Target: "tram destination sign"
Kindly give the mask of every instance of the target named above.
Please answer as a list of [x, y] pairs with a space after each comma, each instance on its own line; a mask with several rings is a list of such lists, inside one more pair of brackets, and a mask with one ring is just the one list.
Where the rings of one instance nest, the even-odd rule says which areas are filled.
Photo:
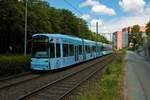
[[33, 43], [47, 43], [48, 42], [48, 38], [33, 38]]

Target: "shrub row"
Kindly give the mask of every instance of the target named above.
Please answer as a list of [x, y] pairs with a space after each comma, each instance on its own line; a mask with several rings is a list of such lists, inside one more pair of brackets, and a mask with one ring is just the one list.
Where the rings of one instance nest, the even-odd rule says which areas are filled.
[[6, 76], [16, 74], [27, 71], [28, 69], [29, 71], [29, 63], [30, 57], [29, 56], [17, 55], [0, 55], [0, 76]]

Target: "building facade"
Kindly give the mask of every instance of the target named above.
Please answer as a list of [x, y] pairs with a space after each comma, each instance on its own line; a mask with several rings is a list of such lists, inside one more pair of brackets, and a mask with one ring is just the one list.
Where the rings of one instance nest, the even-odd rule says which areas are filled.
[[[129, 47], [132, 48], [133, 44], [133, 43], [129, 41], [129, 35], [133, 33], [131, 33], [132, 27], [126, 27], [124, 28], [120, 31], [114, 32], [113, 35], [112, 39], [114, 47], [115, 48], [118, 50], [120, 49]], [[145, 26], [140, 26], [139, 32], [140, 31], [142, 33], [142, 37], [145, 33], [145, 29], [146, 30]]]
[[120, 31], [116, 31], [118, 32], [114, 32], [113, 35], [113, 44], [114, 48], [118, 49], [116, 50], [122, 49], [122, 32]]
[[129, 27], [127, 28], [122, 29], [122, 47], [124, 48], [128, 47], [128, 35], [130, 31], [130, 28]]

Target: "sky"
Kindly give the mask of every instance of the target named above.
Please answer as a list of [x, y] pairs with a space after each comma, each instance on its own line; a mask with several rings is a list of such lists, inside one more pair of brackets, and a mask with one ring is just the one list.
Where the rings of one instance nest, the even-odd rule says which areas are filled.
[[150, 0], [47, 0], [45, 1], [49, 2], [50, 6], [61, 9], [68, 9], [74, 13], [77, 16], [84, 19], [87, 23], [91, 31], [92, 30], [94, 33], [96, 30], [96, 22], [98, 22], [98, 27], [99, 33], [112, 33], [117, 31], [121, 31], [122, 28], [135, 25], [138, 24], [142, 26], [145, 26], [146, 24], [150, 19]]

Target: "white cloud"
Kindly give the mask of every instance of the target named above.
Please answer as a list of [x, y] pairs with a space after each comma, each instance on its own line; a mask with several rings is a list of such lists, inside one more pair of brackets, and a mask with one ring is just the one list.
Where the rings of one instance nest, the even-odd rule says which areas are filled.
[[[135, 25], [138, 24], [142, 26], [146, 24], [150, 19], [150, 3], [148, 4], [146, 4], [144, 0], [123, 0], [119, 2], [120, 6], [122, 7], [124, 11], [128, 12], [132, 12], [130, 14], [122, 17], [118, 17], [110, 20], [108, 20], [104, 22], [100, 19], [92, 19], [90, 22], [91, 25], [88, 27], [94, 32], [96, 32], [96, 22], [100, 23], [99, 24], [98, 28], [99, 32], [108, 33], [112, 33], [116, 31], [120, 31], [122, 28]], [[91, 8], [91, 12], [98, 14], [103, 14], [114, 15], [116, 14], [114, 10], [105, 6], [106, 5], [99, 4], [101, 3], [95, 0], [87, 0], [81, 4], [80, 7], [85, 7], [87, 6]], [[137, 13], [132, 13], [135, 12]]]
[[91, 16], [88, 14], [84, 14], [80, 17], [87, 21], [91, 19]]
[[135, 25], [138, 24], [144, 26], [142, 25], [146, 25], [144, 24], [148, 22], [148, 16], [143, 16], [145, 17], [139, 16], [135, 17], [137, 16], [131, 16], [129, 17], [124, 17], [116, 19], [110, 21], [105, 23], [104, 26], [101, 27], [100, 31], [106, 33], [110, 33], [111, 31], [111, 33], [116, 31], [120, 31], [122, 28]]
[[[150, 4], [148, 5], [144, 8], [144, 9], [143, 13], [137, 14], [135, 14], [131, 15], [118, 18], [117, 18], [104, 22], [104, 24], [102, 24], [99, 28], [99, 32], [108, 33], [112, 33], [116, 31], [121, 31], [122, 28], [135, 25], [137, 24], [143, 26], [145, 26], [148, 22], [150, 19]], [[91, 28], [90, 28], [93, 32], [95, 30]]]
[[99, 4], [99, 2], [94, 0], [84, 0], [86, 1], [82, 3], [78, 6], [82, 7], [91, 6], [91, 7]]
[[129, 12], [143, 12], [144, 8], [144, 7], [146, 3], [144, 0], [121, 0], [120, 2], [119, 0], [119, 4], [123, 9], [124, 11]]
[[105, 14], [112, 15], [110, 16], [116, 15], [115, 11], [113, 9], [109, 8], [108, 8], [104, 5], [99, 5], [101, 4], [94, 6], [93, 6], [91, 10], [93, 12], [97, 14], [102, 14], [100, 13]]
[[82, 3], [78, 6], [83, 7], [90, 7], [91, 8], [91, 12], [92, 12], [99, 15], [99, 14], [103, 14], [112, 15], [112, 16], [117, 14], [115, 13], [114, 9], [110, 8], [109, 8], [105, 5], [101, 4], [99, 1], [93, 0], [84, 0], [86, 1]]
[[149, 20], [150, 16], [148, 15], [146, 16], [131, 16], [125, 17], [114, 19], [105, 23], [100, 29], [100, 31], [106, 33], [110, 33], [111, 31], [111, 33], [116, 31], [120, 31], [122, 28], [135, 25], [137, 24], [142, 26], [146, 24], [150, 19]]

